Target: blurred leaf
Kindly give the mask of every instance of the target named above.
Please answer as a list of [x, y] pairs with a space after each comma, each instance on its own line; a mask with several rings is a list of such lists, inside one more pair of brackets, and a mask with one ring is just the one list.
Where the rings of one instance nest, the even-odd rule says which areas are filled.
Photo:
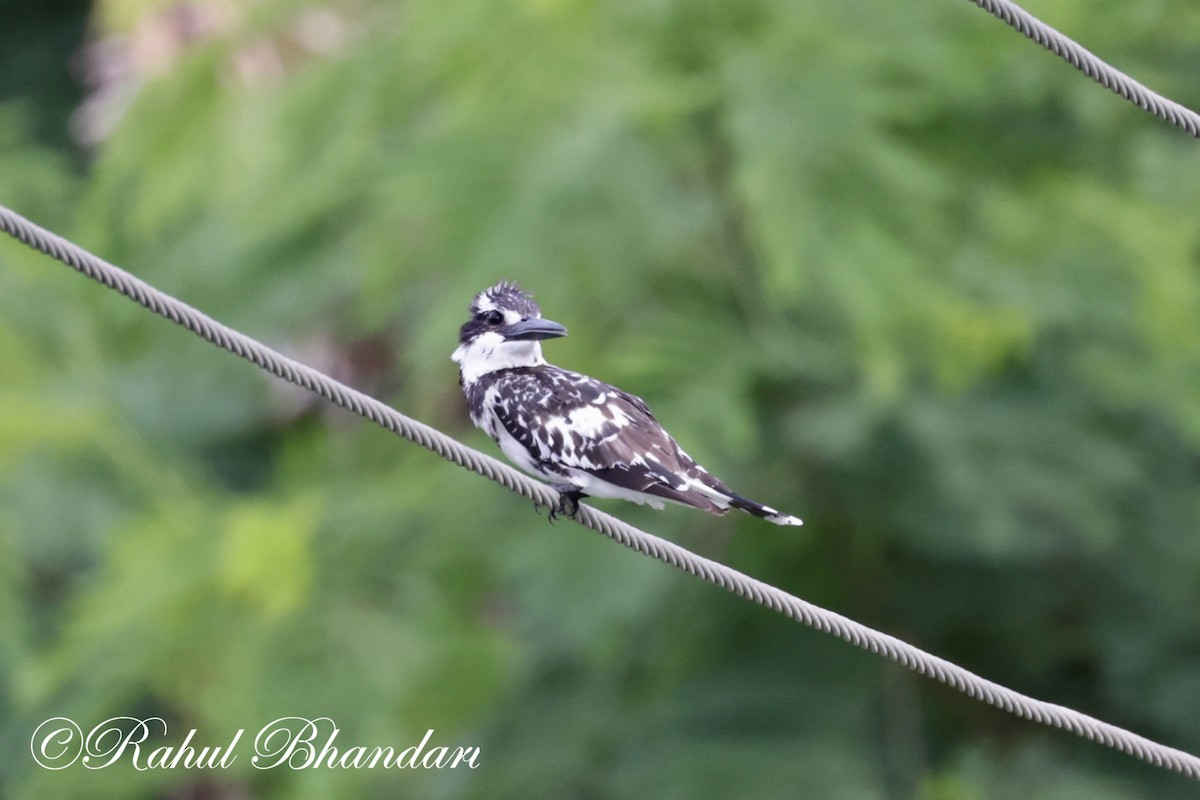
[[244, 504], [232, 508], [224, 528], [222, 551], [217, 569], [218, 582], [227, 596], [244, 601], [250, 608], [270, 619], [293, 612], [307, 599], [313, 571], [309, 541], [319, 518], [316, 499], [307, 497], [287, 504]]

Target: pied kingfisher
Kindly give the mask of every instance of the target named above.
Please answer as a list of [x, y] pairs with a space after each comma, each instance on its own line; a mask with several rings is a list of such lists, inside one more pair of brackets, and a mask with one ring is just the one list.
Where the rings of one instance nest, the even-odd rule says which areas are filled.
[[492, 437], [509, 459], [525, 471], [549, 482], [563, 497], [561, 511], [573, 516], [582, 497], [619, 498], [661, 509], [665, 500], [720, 515], [735, 507], [779, 525], [802, 525], [801, 520], [737, 495], [688, 456], [658, 422], [641, 399], [598, 380], [548, 364], [542, 356], [540, 341], [567, 335], [564, 326], [542, 318], [539, 306], [514, 283], [503, 281], [477, 294], [470, 306], [470, 318], [459, 330], [459, 345], [451, 357], [459, 364], [461, 382], [473, 423]]

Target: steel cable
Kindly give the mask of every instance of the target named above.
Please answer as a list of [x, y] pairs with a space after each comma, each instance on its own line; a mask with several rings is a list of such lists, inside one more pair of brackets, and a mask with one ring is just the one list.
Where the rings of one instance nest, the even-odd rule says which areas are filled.
[[1130, 102], [1196, 137], [1200, 137], [1200, 115], [1186, 107], [1156, 93], [1126, 74], [1114, 68], [1067, 36], [1039, 20], [1009, 0], [969, 0], [974, 4], [997, 17], [1030, 39], [1061, 58], [1092, 79]]

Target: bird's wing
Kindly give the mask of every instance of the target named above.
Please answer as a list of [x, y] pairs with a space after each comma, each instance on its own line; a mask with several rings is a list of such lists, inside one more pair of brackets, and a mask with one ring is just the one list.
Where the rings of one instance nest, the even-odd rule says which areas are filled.
[[731, 492], [687, 455], [657, 421], [641, 399], [609, 385], [570, 371], [557, 369], [524, 375], [518, 391], [510, 390], [496, 396], [494, 412], [506, 431], [525, 447], [546, 471], [568, 475], [571, 469], [581, 470], [613, 485], [717, 513], [725, 513], [725, 504], [714, 502], [712, 493], [728, 496]]

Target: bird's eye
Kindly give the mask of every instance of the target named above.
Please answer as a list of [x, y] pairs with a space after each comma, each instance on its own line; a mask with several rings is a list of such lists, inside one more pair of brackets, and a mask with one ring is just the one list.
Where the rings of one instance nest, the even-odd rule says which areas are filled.
[[504, 315], [497, 310], [492, 310], [484, 315], [484, 321], [491, 326], [499, 326], [504, 320]]

